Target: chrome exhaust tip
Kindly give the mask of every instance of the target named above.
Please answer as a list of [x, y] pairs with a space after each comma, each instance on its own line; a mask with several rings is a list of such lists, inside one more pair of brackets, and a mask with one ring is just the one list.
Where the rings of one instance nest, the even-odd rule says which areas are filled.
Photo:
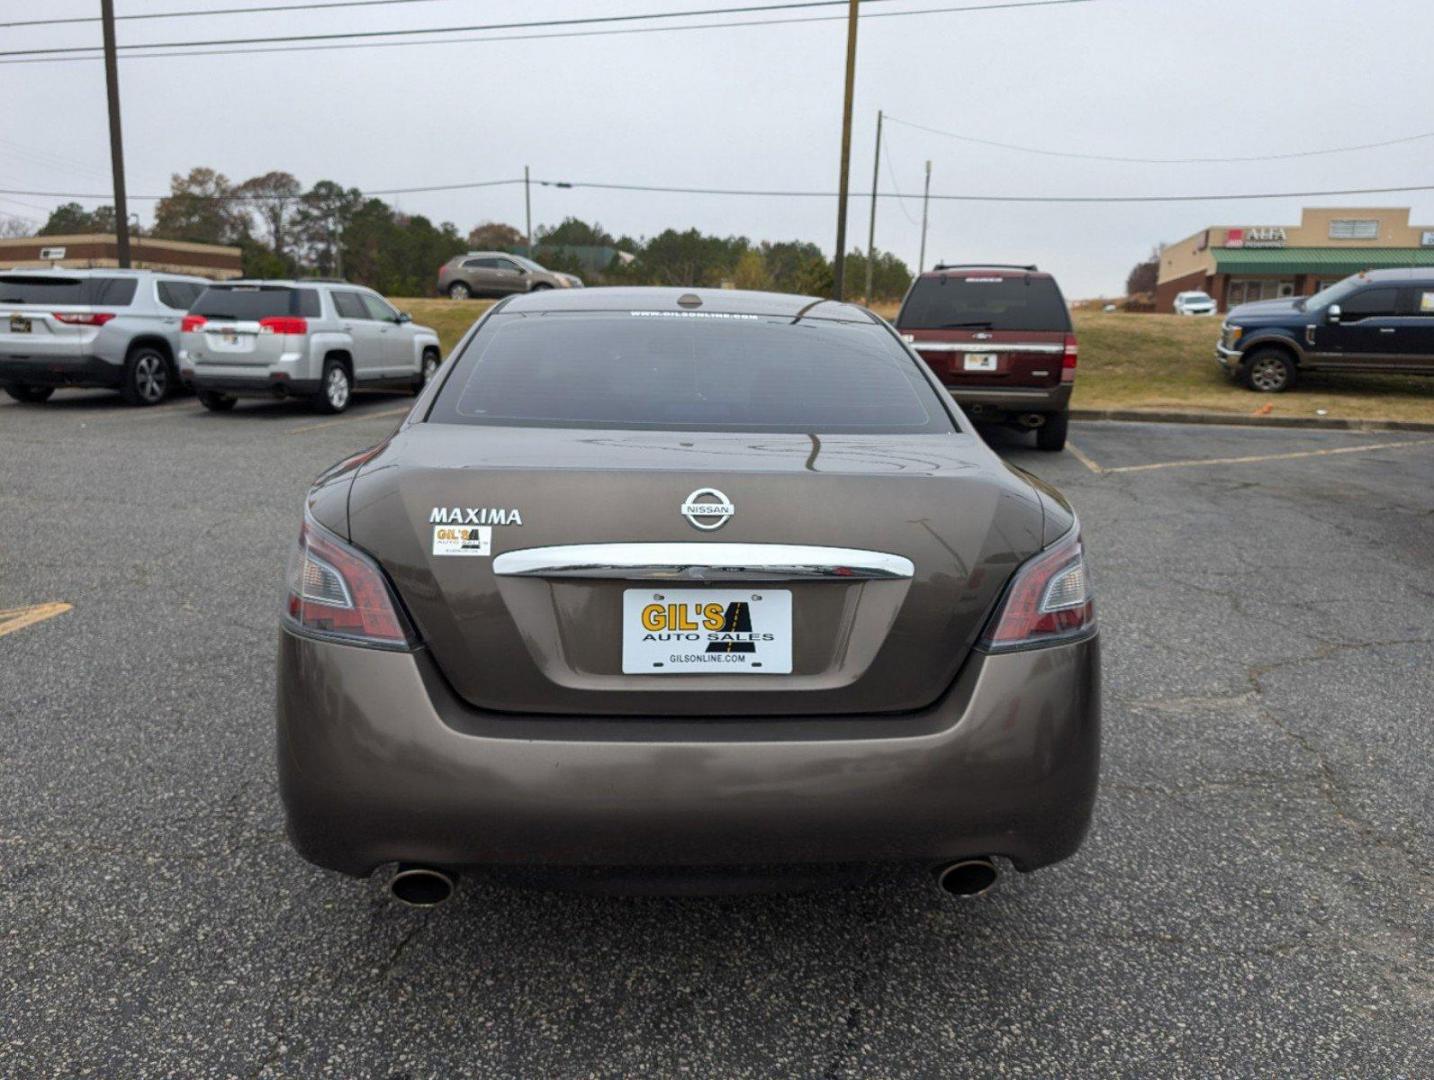
[[1034, 430], [1044, 425], [1046, 421], [1045, 415], [1040, 413], [1026, 413], [1019, 416], [1019, 423], [1028, 429]]
[[451, 898], [456, 888], [455, 877], [443, 871], [430, 867], [401, 864], [388, 884], [388, 891], [396, 900], [410, 907], [429, 908], [439, 906]]
[[938, 869], [936, 873], [937, 884], [947, 895], [963, 898], [974, 898], [984, 894], [994, 887], [999, 877], [999, 871], [991, 859], [984, 857], [959, 861]]

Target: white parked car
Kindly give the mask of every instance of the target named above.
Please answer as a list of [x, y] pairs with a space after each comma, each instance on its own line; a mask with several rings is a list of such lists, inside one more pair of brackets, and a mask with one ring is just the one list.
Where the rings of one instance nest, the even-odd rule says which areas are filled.
[[238, 281], [212, 284], [197, 298], [181, 326], [180, 375], [197, 390], [200, 403], [212, 411], [230, 410], [239, 396], [286, 397], [310, 400], [319, 411], [337, 413], [347, 408], [354, 386], [387, 386], [419, 392], [440, 366], [440, 339], [432, 329], [414, 324], [371, 289], [340, 282], [302, 281]]
[[1212, 297], [1201, 291], [1187, 291], [1177, 295], [1174, 301], [1174, 310], [1177, 315], [1212, 315], [1216, 313], [1216, 304]]

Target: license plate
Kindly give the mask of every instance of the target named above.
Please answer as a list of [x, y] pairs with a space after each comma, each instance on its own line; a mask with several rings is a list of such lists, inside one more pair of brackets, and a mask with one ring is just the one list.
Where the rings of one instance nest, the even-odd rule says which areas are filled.
[[11, 333], [30, 333], [32, 330], [32, 324], [30, 319], [17, 315], [11, 315], [9, 322], [9, 328]]
[[967, 354], [964, 359], [964, 370], [984, 372], [997, 371], [998, 359], [995, 354]]
[[238, 336], [236, 331], [232, 329], [226, 329], [222, 331], [222, 340], [225, 344], [234, 345], [238, 343]]
[[622, 669], [624, 674], [789, 674], [792, 669], [792, 603], [790, 590], [719, 589], [625, 589], [622, 619]]

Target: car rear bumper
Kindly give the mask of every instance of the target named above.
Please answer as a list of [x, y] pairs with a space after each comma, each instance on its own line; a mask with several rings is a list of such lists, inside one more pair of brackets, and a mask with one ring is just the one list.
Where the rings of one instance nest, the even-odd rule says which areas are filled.
[[0, 383], [59, 387], [66, 386], [115, 388], [122, 384], [123, 366], [96, 356], [86, 355], [31, 357], [20, 358], [13, 355], [0, 354]]
[[263, 374], [264, 369], [254, 374], [220, 374], [197, 368], [186, 372], [185, 381], [197, 390], [214, 392], [234, 396], [307, 397], [317, 393], [321, 385], [320, 380], [296, 379], [289, 378], [281, 373]]
[[959, 404], [975, 417], [1033, 412], [1046, 413], [1068, 412], [1073, 383], [1063, 383], [1053, 387], [1039, 387], [979, 388], [947, 385], [946, 389]]
[[1099, 751], [1100, 683], [1098, 639], [999, 655], [974, 652], [948, 693], [927, 709], [912, 714], [790, 719], [619, 719], [484, 713], [457, 699], [427, 653], [386, 652], [319, 641], [282, 630], [279, 652], [277, 725], [279, 782], [291, 841], [302, 856], [318, 865], [358, 876], [392, 860], [450, 867], [719, 867], [907, 862], [937, 864], [968, 856], [1001, 855], [1028, 871], [1076, 852], [1087, 830], [1096, 794]]

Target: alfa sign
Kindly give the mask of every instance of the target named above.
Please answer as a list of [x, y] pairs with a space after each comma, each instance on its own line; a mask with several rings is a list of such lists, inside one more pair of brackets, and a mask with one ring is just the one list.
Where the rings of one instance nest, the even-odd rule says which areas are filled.
[[1276, 226], [1263, 226], [1247, 228], [1234, 228], [1227, 230], [1225, 244], [1226, 248], [1274, 248], [1286, 246], [1287, 237], [1285, 228]]

